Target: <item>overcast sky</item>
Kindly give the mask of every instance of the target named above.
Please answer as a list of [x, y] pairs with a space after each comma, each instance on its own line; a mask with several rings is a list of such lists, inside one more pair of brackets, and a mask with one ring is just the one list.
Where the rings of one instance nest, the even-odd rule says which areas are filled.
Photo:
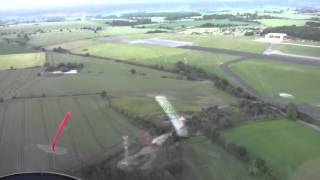
[[[5, 10], [26, 9], [37, 8], [58, 7], [64, 6], [85, 5], [106, 4], [112, 4], [131, 3], [141, 3], [148, 2], [146, 3], [155, 2], [181, 2], [200, 1], [198, 0], [147, 0], [0, 0], [0, 10]], [[213, 2], [222, 1], [244, 1], [242, 0], [200, 0], [203, 1], [215, 1]]]

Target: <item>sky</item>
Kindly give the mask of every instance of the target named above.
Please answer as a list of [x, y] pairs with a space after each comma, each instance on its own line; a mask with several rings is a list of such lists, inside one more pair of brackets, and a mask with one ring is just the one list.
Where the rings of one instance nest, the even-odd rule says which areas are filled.
[[[91, 5], [108, 4], [112, 4], [131, 3], [141, 3], [162, 2], [166, 2], [164, 1], [170, 2], [169, 0], [160, 0], [162, 1], [156, 0], [0, 0], [0, 10], [12, 10], [38, 8], [59, 7], [63, 7], [79, 5]], [[176, 0], [172, 1], [171, 2], [185, 2], [200, 1], [198, 0]], [[211, 1], [215, 2], [220, 1], [244, 1], [242, 0], [201, 0], [204, 1]]]

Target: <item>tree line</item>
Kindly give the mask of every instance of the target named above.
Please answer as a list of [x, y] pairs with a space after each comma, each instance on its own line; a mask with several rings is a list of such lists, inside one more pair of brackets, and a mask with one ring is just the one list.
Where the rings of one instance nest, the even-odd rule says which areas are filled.
[[152, 22], [152, 20], [151, 19], [143, 18], [144, 19], [129, 20], [131, 21], [127, 20], [113, 20], [110, 22], [106, 22], [106, 24], [110, 24], [112, 26], [132, 26], [146, 24], [151, 24]]
[[258, 19], [273, 19], [278, 18], [270, 15], [260, 15], [257, 13], [245, 13], [241, 14], [239, 13], [235, 15], [231, 14], [214, 14], [204, 15], [202, 19], [204, 20], [219, 19], [228, 19], [232, 21], [250, 21]]
[[127, 13], [122, 15], [122, 18], [134, 18], [139, 17], [143, 18], [148, 17], [165, 17], [166, 20], [175, 20], [192, 17], [197, 16], [201, 16], [201, 14], [197, 12], [138, 12], [134, 13]]
[[[262, 33], [262, 35], [264, 35], [268, 33], [285, 33], [290, 36], [303, 39], [318, 41], [320, 41], [320, 29], [316, 27], [308, 26], [281, 26], [279, 27], [270, 27], [265, 29]], [[313, 25], [315, 24], [313, 23], [312, 23]]]
[[84, 65], [81, 63], [60, 63], [57, 65], [51, 65], [51, 64], [47, 62], [44, 66], [46, 67], [45, 71], [48, 72], [58, 71], [67, 72], [71, 70], [79, 70], [83, 69]]

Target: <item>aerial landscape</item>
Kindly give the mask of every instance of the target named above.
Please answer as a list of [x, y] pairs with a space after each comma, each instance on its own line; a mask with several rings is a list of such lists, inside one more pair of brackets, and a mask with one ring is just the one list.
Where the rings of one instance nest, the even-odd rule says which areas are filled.
[[169, 1], [159, 2], [154, 0], [113, 2], [101, 0], [71, 0], [67, 4], [62, 1], [13, 0], [4, 3], [0, 8], [0, 178], [33, 175], [62, 176], [66, 179], [104, 180], [290, 180], [320, 180], [320, 75], [320, 0], [304, 2], [293, 0], [276, 1], [258, 0], [237, 0]]

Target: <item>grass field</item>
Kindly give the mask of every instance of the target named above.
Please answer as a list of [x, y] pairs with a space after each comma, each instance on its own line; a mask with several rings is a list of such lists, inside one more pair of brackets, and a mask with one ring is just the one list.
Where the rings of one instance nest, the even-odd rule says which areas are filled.
[[29, 45], [36, 46], [48, 46], [62, 43], [79, 40], [90, 38], [98, 37], [99, 36], [98, 32], [97, 34], [92, 31], [84, 30], [75, 30], [71, 32], [67, 31], [59, 32], [61, 31], [44, 33], [33, 35], [32, 34], [31, 39], [28, 43]]
[[[236, 57], [227, 55], [219, 54], [215, 54], [182, 49], [173, 48], [157, 46], [141, 45], [122, 44], [108, 43], [101, 44], [85, 47], [75, 50], [75, 52], [80, 53], [88, 53], [99, 56], [108, 57], [129, 61], [143, 64], [152, 65], [158, 64], [168, 68], [173, 68], [175, 64], [179, 61], [196, 66], [202, 68], [208, 72], [220, 75], [220, 76], [225, 77], [224, 73], [219, 66], [221, 63], [238, 58]], [[86, 51], [83, 50], [86, 49]]]
[[95, 45], [101, 43], [97, 41], [96, 41], [93, 39], [87, 39], [83, 40], [79, 40], [67, 42], [59, 43], [61, 44], [56, 44], [49, 46], [46, 47], [46, 49], [51, 49], [61, 47], [61, 48], [69, 50], [78, 49], [89, 46]]
[[[234, 99], [221, 91], [214, 88], [211, 82], [207, 81], [196, 81], [176, 80], [174, 74], [167, 73], [139, 67], [122, 64], [91, 58], [52, 53], [49, 54], [47, 59], [50, 64], [56, 64], [62, 62], [72, 62], [83, 63], [85, 67], [79, 74], [67, 76], [49, 76], [30, 83], [19, 90], [19, 94], [22, 96], [30, 96], [31, 93], [36, 96], [40, 96], [44, 93], [47, 95], [57, 95], [79, 93], [95, 93], [104, 90], [116, 97], [123, 96], [140, 96], [149, 98], [153, 101], [154, 96], [158, 94], [163, 94], [173, 98], [173, 101], [175, 101], [192, 105], [193, 109], [198, 109], [203, 106], [213, 105], [211, 104], [224, 105], [229, 103], [227, 102], [234, 102]], [[137, 75], [132, 75], [129, 71], [134, 68], [137, 72]], [[172, 78], [162, 78], [162, 76], [174, 77]], [[145, 75], [138, 75], [141, 73], [145, 73]]]
[[320, 57], [320, 47], [306, 47], [302, 46], [288, 45], [279, 44], [274, 47], [274, 49], [279, 50], [285, 53], [301, 55], [308, 56]]
[[43, 53], [26, 53], [24, 54], [16, 54], [4, 55], [0, 55], [0, 69], [10, 69], [10, 67], [17, 68], [25, 68], [37, 66], [41, 66], [44, 64], [45, 60], [45, 54]]
[[0, 40], [0, 55], [5, 54], [9, 54], [24, 53], [28, 53], [33, 52], [33, 50], [26, 47], [19, 46], [18, 44], [14, 43], [8, 43], [1, 39]]
[[236, 73], [244, 80], [263, 94], [269, 96], [277, 96], [281, 93], [287, 93], [291, 94], [295, 96], [295, 98], [290, 100], [282, 99], [288, 101], [292, 101], [296, 103], [320, 103], [319, 89], [320, 91], [320, 72], [318, 67], [300, 65], [284, 63], [277, 62], [273, 61], [253, 60], [248, 61], [244, 61], [237, 64], [231, 65], [231, 69]]
[[[94, 93], [106, 90], [111, 97], [113, 103], [122, 108], [143, 116], [163, 114], [153, 97], [158, 94], [167, 95], [179, 112], [200, 110], [201, 107], [206, 107], [210, 105], [225, 105], [236, 102], [233, 98], [221, 91], [214, 88], [211, 82], [204, 81], [200, 82], [160, 78], [164, 75], [173, 76], [173, 74], [86, 57], [82, 57], [63, 54], [49, 53], [46, 60], [53, 65], [62, 62], [75, 62], [84, 64], [84, 68], [78, 75], [60, 76], [36, 76], [43, 69], [24, 69], [0, 71], [0, 87], [1, 95], [33, 96], [41, 96], [45, 93], [45, 97], [29, 99], [12, 99], [0, 104], [0, 151], [1, 165], [0, 175], [20, 171], [32, 171], [36, 170], [64, 172], [69, 169], [85, 164], [92, 163], [99, 161], [109, 154], [117, 151], [122, 147], [121, 136], [129, 133], [130, 137], [136, 137], [139, 131], [120, 115], [108, 107], [108, 103], [98, 95], [89, 95], [58, 97], [53, 96], [68, 95], [80, 93]], [[61, 156], [49, 154], [39, 149], [38, 145], [49, 145], [60, 120], [66, 111], [72, 111], [73, 114], [57, 146], [66, 148], [68, 153]], [[138, 73], [134, 76], [129, 72], [133, 67]], [[146, 76], [138, 75], [145, 72]], [[149, 113], [144, 112], [148, 109]]]
[[[225, 131], [223, 136], [227, 141], [231, 141], [248, 148], [249, 153], [254, 157], [259, 157], [265, 160], [268, 166], [278, 175], [279, 179], [289, 179], [300, 167], [313, 160], [318, 160], [320, 157], [320, 132], [299, 123], [281, 119], [279, 120], [256, 122], [244, 125]], [[318, 172], [319, 168], [319, 164], [312, 164], [316, 166], [308, 166], [310, 171]], [[301, 179], [306, 179], [306, 175], [300, 174]]]
[[141, 38], [143, 39], [152, 38], [159, 38], [175, 40], [186, 41], [193, 42], [195, 46], [196, 45], [200, 46], [209, 47], [228, 49], [236, 50], [240, 51], [249, 52], [253, 52], [260, 53], [264, 52], [268, 45], [267, 43], [256, 42], [254, 38], [250, 37], [238, 37], [219, 35], [214, 35], [210, 36], [204, 35], [203, 36], [199, 35], [189, 35], [170, 33], [162, 33], [160, 34], [146, 34], [136, 35], [132, 37], [137, 39]]
[[[0, 104], [1, 120], [1, 143], [0, 150], [1, 154], [0, 169], [0, 175], [16, 172], [27, 171], [52, 171], [65, 172], [71, 168], [80, 166], [84, 163], [93, 163], [99, 161], [111, 153], [122, 149], [122, 134], [128, 134], [133, 139], [140, 132], [127, 121], [127, 120], [107, 106], [100, 96], [82, 96], [80, 97], [50, 98], [43, 98], [24, 100], [14, 100]], [[48, 153], [42, 150], [39, 146], [49, 145], [58, 127], [60, 121], [66, 111], [72, 111], [72, 116], [65, 129], [58, 144], [58, 148], [65, 148], [68, 152], [63, 155], [57, 155]]]
[[28, 69], [10, 70], [0, 71], [0, 97], [6, 99], [11, 98], [14, 96], [20, 96], [20, 92], [19, 90], [41, 79], [41, 77], [38, 77], [37, 74], [42, 71], [42, 68], [31, 68], [33, 69]]
[[291, 25], [301, 26], [306, 25], [304, 24], [308, 21], [307, 20], [297, 19], [260, 19], [262, 20], [257, 20], [264, 25], [269, 27], [284, 26], [293, 26]]
[[28, 43], [29, 45], [34, 46], [46, 46], [61, 45], [65, 44], [72, 43], [74, 44], [80, 40], [84, 40], [90, 41], [90, 39], [94, 39], [94, 38], [107, 36], [124, 35], [129, 35], [145, 33], [146, 32], [151, 30], [153, 29], [140, 29], [128, 27], [106, 27], [106, 28], [96, 33], [95, 32], [90, 30], [86, 30], [72, 29], [71, 32], [64, 29], [61, 33], [58, 29], [55, 31], [44, 33], [36, 34], [31, 36], [31, 40]]
[[197, 138], [192, 138], [183, 143], [183, 151], [182, 156], [184, 163], [184, 168], [180, 179], [187, 180], [193, 180], [224, 179], [228, 179], [247, 180], [254, 179], [247, 173], [247, 168], [242, 162], [238, 160], [230, 154], [217, 145], [213, 144], [209, 141], [202, 137], [195, 137]]

